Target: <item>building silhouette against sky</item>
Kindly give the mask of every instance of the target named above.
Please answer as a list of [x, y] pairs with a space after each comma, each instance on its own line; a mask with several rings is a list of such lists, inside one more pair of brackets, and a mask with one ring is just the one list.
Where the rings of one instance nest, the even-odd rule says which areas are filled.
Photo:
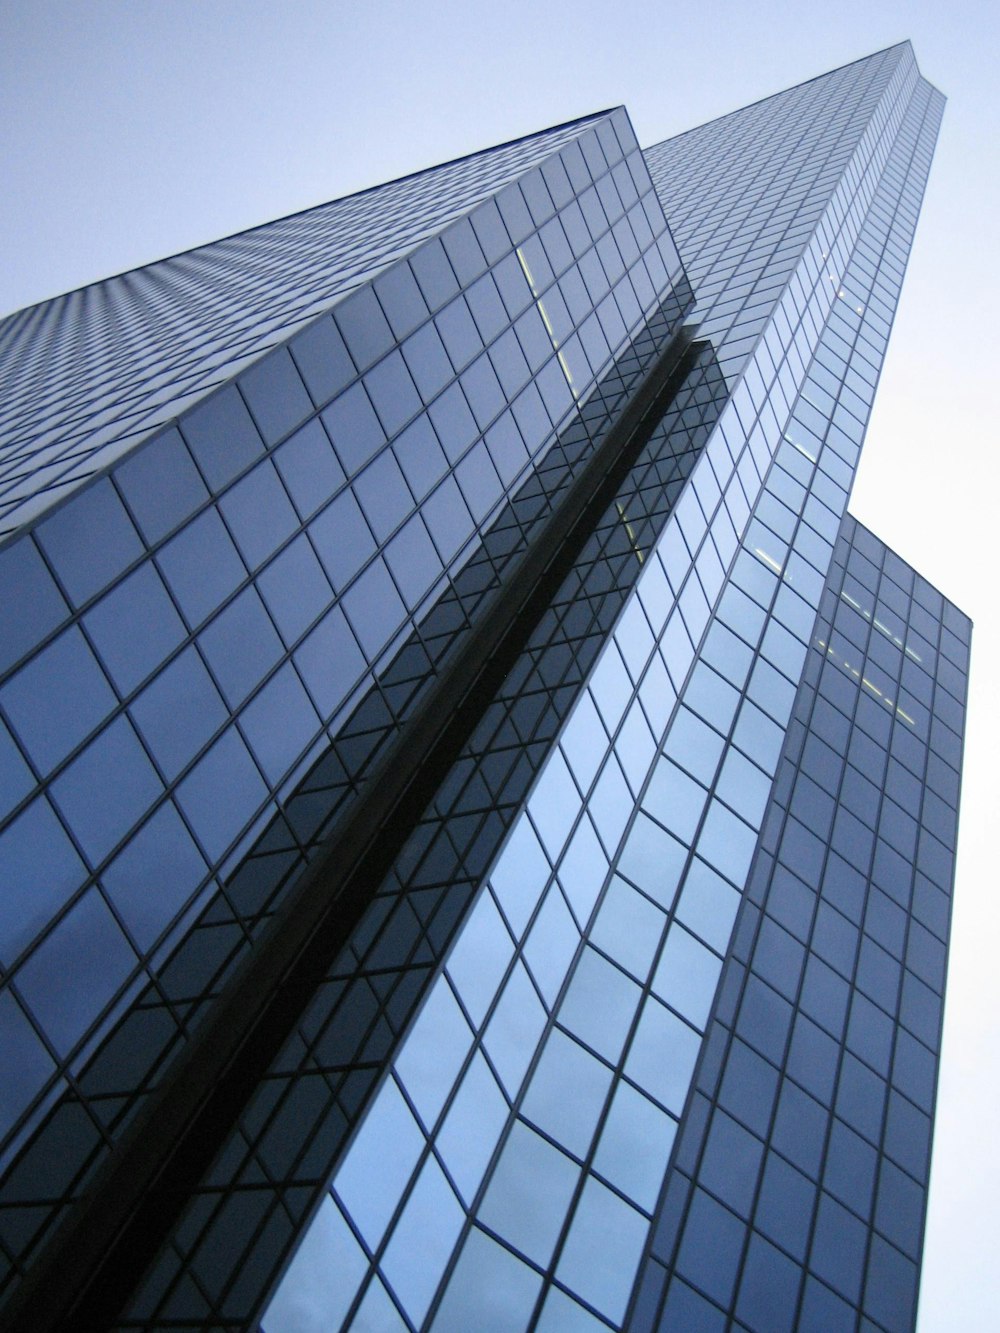
[[24, 310], [3, 322], [0, 592], [0, 1020], [6, 1069], [0, 1089], [0, 1255], [8, 1326], [299, 1330], [908, 1329], [915, 1315], [948, 934], [970, 621], [845, 511], [944, 104], [903, 43], [641, 152], [623, 108], [600, 113], [252, 230]]

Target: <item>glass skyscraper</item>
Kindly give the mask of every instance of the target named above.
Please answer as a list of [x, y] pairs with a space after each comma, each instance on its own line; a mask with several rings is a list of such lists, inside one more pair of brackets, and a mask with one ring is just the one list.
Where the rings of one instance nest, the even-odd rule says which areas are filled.
[[941, 1022], [970, 635], [969, 619], [845, 512], [944, 105], [905, 42], [642, 151], [620, 107], [260, 227], [13, 314], [0, 328], [0, 796], [0, 1240], [2, 1317], [11, 1329], [505, 1330], [908, 1329], [914, 1324]]

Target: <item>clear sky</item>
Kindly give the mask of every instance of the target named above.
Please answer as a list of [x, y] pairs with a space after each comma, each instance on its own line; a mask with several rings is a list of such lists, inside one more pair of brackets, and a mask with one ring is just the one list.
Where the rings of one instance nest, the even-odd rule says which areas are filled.
[[919, 1329], [924, 1333], [995, 1329], [1000, 1318], [1000, 1140], [995, 1125], [1000, 1093], [1000, 915], [989, 828], [996, 815], [999, 732], [992, 688], [1000, 644], [994, 576], [994, 539], [1000, 519], [995, 415], [1000, 197], [1000, 7], [995, 0], [704, 0], [683, 6], [662, 0], [479, 0], [0, 0], [0, 313], [310, 205], [584, 113], [624, 102], [642, 143], [650, 143], [902, 39], [911, 38], [923, 73], [947, 94], [949, 103], [851, 511], [976, 620], [959, 863], [942, 1074]]

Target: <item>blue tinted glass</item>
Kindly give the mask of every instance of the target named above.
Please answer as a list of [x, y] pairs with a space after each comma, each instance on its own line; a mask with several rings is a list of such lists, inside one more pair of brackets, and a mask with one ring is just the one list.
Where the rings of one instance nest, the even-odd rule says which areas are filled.
[[354, 377], [354, 367], [342, 338], [332, 319], [326, 316], [309, 327], [296, 337], [290, 347], [291, 353], [316, 405], [321, 405], [330, 399]]
[[705, 1147], [699, 1174], [700, 1181], [726, 1203], [744, 1216], [750, 1216], [764, 1145], [735, 1121], [720, 1111], [716, 1110]]
[[683, 1108], [700, 1045], [700, 1036], [652, 997], [648, 997], [630, 1047], [625, 1066], [626, 1074], [676, 1116]]
[[425, 1140], [395, 1083], [390, 1079], [379, 1092], [334, 1179], [334, 1188], [365, 1241], [374, 1248], [381, 1239], [414, 1168]]
[[610, 1086], [612, 1071], [577, 1043], [555, 1028], [550, 1034], [522, 1105], [523, 1114], [562, 1146], [581, 1158], [587, 1153]]
[[447, 963], [448, 971], [467, 1011], [475, 1024], [481, 1023], [496, 992], [513, 953], [513, 944], [491, 895], [487, 892], [482, 894], [465, 922], [458, 940], [450, 950]]
[[474, 1229], [467, 1238], [432, 1327], [438, 1333], [450, 1333], [457, 1329], [475, 1329], [483, 1333], [502, 1333], [506, 1330], [528, 1326], [541, 1281], [540, 1276], [478, 1229]]
[[434, 1294], [466, 1216], [434, 1157], [428, 1157], [401, 1216], [395, 1227], [381, 1263], [382, 1272], [412, 1319], [419, 1325]]
[[220, 509], [249, 568], [257, 568], [298, 525], [298, 519], [271, 461], [265, 461], [230, 489], [220, 503]]
[[413, 500], [401, 470], [392, 452], [387, 450], [377, 458], [354, 480], [354, 492], [364, 511], [377, 540], [382, 543], [413, 508]]
[[196, 650], [191, 646], [168, 666], [132, 704], [131, 712], [155, 758], [168, 780], [172, 780], [225, 720], [227, 710]]
[[664, 747], [665, 753], [705, 784], [711, 784], [724, 742], [719, 735], [688, 710], [682, 707], [675, 717]]
[[115, 845], [162, 791], [162, 785], [127, 718], [119, 717], [86, 748], [52, 784], [53, 796], [73, 830], [92, 865], [96, 865]]
[[274, 460], [301, 517], [305, 519], [312, 515], [333, 493], [344, 480], [344, 472], [321, 423], [314, 419], [304, 426], [275, 451]]
[[306, 536], [302, 533], [258, 577], [257, 586], [286, 645], [291, 646], [333, 600], [332, 589]]
[[234, 729], [230, 729], [219, 739], [178, 788], [177, 800], [212, 862], [218, 859], [252, 816], [267, 794], [267, 789], [244, 744]]
[[616, 875], [609, 885], [590, 936], [593, 943], [617, 962], [641, 982], [645, 981], [661, 936], [665, 915], [645, 897]]
[[8, 990], [0, 994], [0, 1048], [4, 1050], [6, 1070], [4, 1079], [0, 1083], [0, 1132], [6, 1133], [42, 1086], [55, 1067], [53, 1061], [18, 1004]]
[[483, 1056], [477, 1052], [471, 1063], [436, 1139], [438, 1150], [466, 1203], [471, 1202], [479, 1186], [508, 1115], [508, 1105]]
[[154, 565], [147, 561], [119, 584], [86, 615], [84, 624], [121, 694], [127, 694], [159, 665], [186, 636], [185, 628]]
[[136, 958], [101, 895], [93, 888], [69, 912], [19, 971], [18, 980], [21, 993], [57, 1050], [65, 1055], [96, 1018], [135, 966]]
[[73, 499], [39, 526], [37, 538], [51, 561], [71, 600], [78, 605], [108, 584], [112, 578], [143, 552], [142, 543], [110, 481], [105, 478]]
[[545, 1022], [545, 1011], [523, 965], [516, 964], [503, 990], [485, 1032], [484, 1047], [507, 1093], [512, 1097], [517, 1093]]
[[453, 478], [448, 477], [426, 501], [423, 512], [428, 529], [443, 560], [449, 562], [473, 531], [473, 523], [467, 507]]
[[573, 974], [569, 988], [558, 1013], [559, 1022], [607, 1060], [616, 1062], [620, 1055], [641, 994], [638, 987], [625, 974], [587, 946], [583, 952]]
[[9, 812], [35, 785], [35, 780], [17, 747], [6, 726], [0, 722], [0, 819], [4, 819]]
[[418, 501], [424, 498], [433, 485], [444, 475], [448, 465], [429, 420], [424, 415], [416, 419], [394, 442], [393, 449], [414, 494]]
[[359, 577], [344, 596], [343, 605], [363, 651], [371, 661], [384, 646], [403, 620], [406, 609], [383, 560], [379, 559], [373, 562]]
[[402, 347], [402, 352], [409, 370], [423, 399], [428, 402], [453, 376], [451, 364], [435, 327], [431, 322], [410, 337]]
[[655, 1206], [677, 1124], [652, 1102], [622, 1080], [618, 1085], [601, 1137], [594, 1163], [594, 1169], [648, 1212]]
[[86, 872], [80, 858], [46, 800], [40, 796], [5, 831], [0, 844], [0, 880], [6, 888], [0, 898], [0, 959], [9, 964], [84, 879]]
[[126, 459], [116, 470], [116, 479], [147, 543], [156, 542], [191, 514], [208, 496], [208, 491], [177, 430], [171, 428], [147, 446]]
[[349, 475], [354, 473], [382, 447], [386, 437], [363, 386], [359, 383], [352, 386], [332, 402], [322, 413], [322, 420], [328, 431], [344, 468]]
[[549, 856], [554, 859], [558, 854], [574, 821], [580, 802], [580, 798], [566, 763], [561, 754], [557, 750], [550, 758], [529, 800], [529, 811]]
[[476, 522], [481, 523], [490, 509], [501, 498], [503, 489], [486, 445], [479, 441], [454, 470], [464, 497]]
[[713, 800], [710, 804], [696, 847], [700, 855], [739, 887], [743, 885], [756, 846], [757, 838], [755, 832], [718, 802]]
[[677, 1263], [678, 1270], [720, 1303], [727, 1305], [731, 1297], [744, 1236], [744, 1227], [731, 1213], [700, 1190], [696, 1190], [689, 1211]]
[[786, 1329], [790, 1333], [795, 1326], [797, 1297], [801, 1274], [798, 1266], [757, 1235], [752, 1235], [743, 1271], [737, 1305], [738, 1314], [751, 1327], [765, 1327], [776, 1333]]
[[79, 743], [115, 707], [115, 696], [79, 629], [73, 626], [29, 662], [0, 692], [0, 702], [30, 757], [43, 773], [47, 772]]
[[686, 848], [640, 810], [618, 862], [618, 870], [664, 908], [669, 909], [674, 900], [680, 875], [687, 853]]
[[586, 925], [607, 871], [608, 861], [586, 813], [578, 825], [559, 867], [559, 879], [568, 900], [581, 926]]
[[408, 419], [420, 410], [422, 403], [400, 353], [395, 351], [370, 371], [365, 378], [365, 384], [386, 435], [391, 437], [399, 431]]
[[439, 396], [431, 406], [429, 414], [448, 459], [454, 463], [477, 437], [479, 430], [460, 386], [457, 382]]
[[683, 840], [691, 844], [707, 800], [707, 792], [681, 769], [667, 759], [661, 759], [657, 765], [643, 801], [643, 806], [661, 823]]
[[241, 728], [269, 783], [275, 785], [288, 769], [316, 737], [320, 729], [320, 720], [298, 676], [290, 663], [286, 663], [255, 697], [240, 716]]
[[648, 1228], [647, 1220], [598, 1181], [588, 1178], [576, 1209], [576, 1213], [557, 1268], [558, 1278], [606, 1316], [617, 1323], [623, 1318]]
[[428, 591], [441, 571], [442, 565], [421, 517], [416, 515], [403, 527], [386, 548], [385, 554], [386, 562], [409, 609], [413, 608]]
[[189, 625], [196, 626], [224, 600], [246, 577], [246, 569], [217, 511], [213, 508], [201, 515], [169, 542], [158, 555], [158, 562], [171, 589], [174, 594]]
[[553, 885], [548, 891], [534, 922], [524, 948], [524, 957], [547, 1005], [551, 1006], [555, 1002], [578, 945], [580, 936], [564, 898], [557, 885]]
[[340, 592], [376, 548], [370, 529], [352, 492], [347, 489], [314, 519], [309, 528], [309, 534], [336, 591]]
[[506, 396], [502, 390], [489, 358], [484, 354], [464, 371], [460, 380], [479, 429], [484, 429], [490, 422], [506, 406]]
[[0, 670], [4, 670], [30, 649], [48, 632], [55, 628], [67, 612], [66, 604], [30, 537], [25, 536], [7, 546], [0, 554], [0, 618], [4, 631], [0, 644]]
[[579, 1167], [566, 1156], [520, 1122], [515, 1122], [479, 1211], [480, 1220], [535, 1262], [544, 1265], [551, 1257], [579, 1172]]
[[395, 265], [377, 279], [374, 285], [381, 305], [396, 337], [401, 338], [418, 326], [428, 316], [429, 312], [409, 265], [402, 263]]
[[264, 445], [242, 398], [233, 385], [217, 393], [188, 413], [181, 422], [181, 430], [211, 490], [216, 493], [244, 469], [264, 451]]
[[262, 1327], [269, 1333], [280, 1333], [284, 1329], [296, 1329], [303, 1333], [322, 1333], [341, 1324], [368, 1267], [368, 1260], [340, 1212], [329, 1196], [325, 1196], [306, 1229], [283, 1280], [265, 1312]]
[[863, 1224], [827, 1195], [821, 1195], [810, 1257], [810, 1267], [846, 1298], [854, 1302], [858, 1299], [865, 1260], [866, 1229]]
[[249, 587], [208, 625], [201, 635], [200, 643], [206, 659], [231, 707], [236, 707], [259, 682], [268, 669], [278, 660], [282, 652], [281, 642], [255, 588]]
[[329, 718], [354, 686], [365, 665], [364, 658], [340, 607], [334, 607], [306, 638], [294, 655], [294, 660], [322, 716]]
[[654, 976], [653, 989], [658, 995], [697, 1027], [703, 1029], [707, 1021], [717, 987], [722, 964], [720, 959], [676, 922], [669, 932]]
[[239, 383], [263, 437], [271, 445], [301, 422], [312, 410], [312, 404], [287, 348], [282, 347], [274, 351], [243, 373]]
[[472, 1040], [472, 1033], [444, 977], [439, 977], [427, 998], [416, 1022], [410, 1031], [395, 1064], [396, 1072], [424, 1124], [429, 1128], [433, 1126], [462, 1066]]
[[206, 873], [205, 863], [173, 806], [169, 802], [162, 806], [103, 873], [102, 885], [140, 949], [148, 949], [185, 904]]
[[360, 289], [336, 307], [335, 319], [356, 365], [362, 372], [388, 349], [394, 341], [392, 333], [373, 290], [366, 287]]

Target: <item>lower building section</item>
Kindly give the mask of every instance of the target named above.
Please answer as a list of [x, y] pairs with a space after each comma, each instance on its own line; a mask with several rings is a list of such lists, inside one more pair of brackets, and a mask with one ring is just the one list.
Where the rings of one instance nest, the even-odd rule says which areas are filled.
[[[766, 763], [766, 716], [722, 739], [755, 668], [748, 644], [720, 623], [704, 646], [643, 785], [631, 827], [610, 866], [604, 848], [618, 841], [610, 783], [575, 816], [581, 763], [603, 715], [565, 730], [544, 796], [536, 788], [349, 1148], [263, 1316], [263, 1329], [623, 1329], [911, 1329], [915, 1318], [949, 918], [970, 623], [850, 517], [844, 518], [770, 786], [749, 754]], [[619, 732], [616, 758], [635, 758]]]

